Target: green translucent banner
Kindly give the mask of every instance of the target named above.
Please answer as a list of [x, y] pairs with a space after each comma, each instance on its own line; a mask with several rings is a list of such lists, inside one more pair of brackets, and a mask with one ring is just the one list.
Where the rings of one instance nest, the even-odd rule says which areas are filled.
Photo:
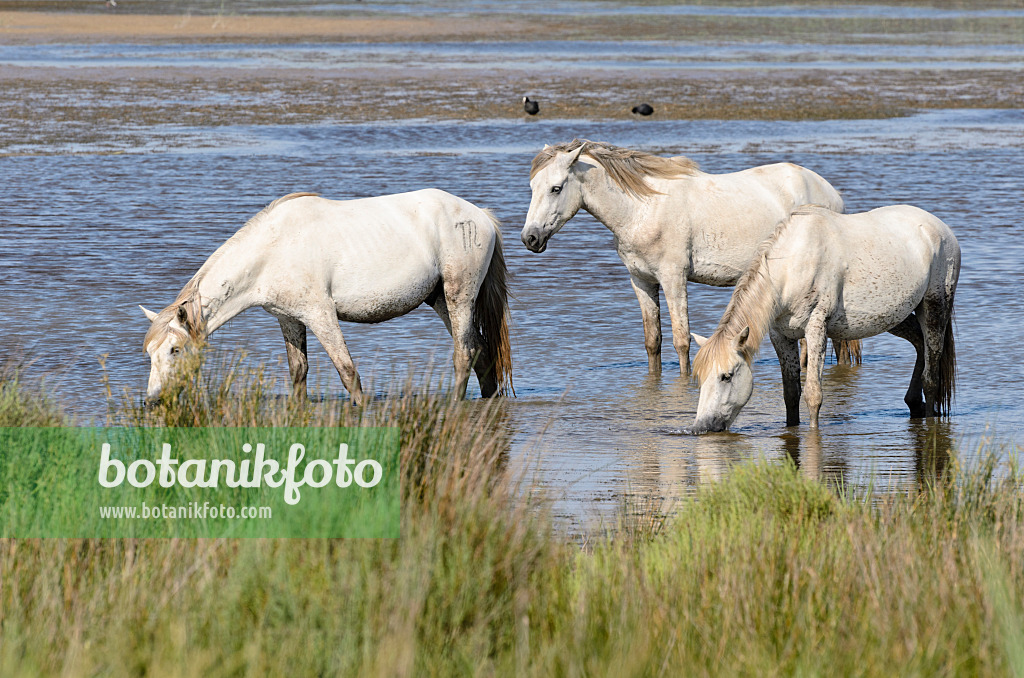
[[398, 538], [400, 517], [399, 434], [397, 428], [0, 428], [0, 537], [265, 537]]

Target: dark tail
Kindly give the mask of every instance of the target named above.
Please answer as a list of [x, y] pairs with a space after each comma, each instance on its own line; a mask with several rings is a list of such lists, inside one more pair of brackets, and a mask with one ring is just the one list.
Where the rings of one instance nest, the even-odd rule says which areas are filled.
[[833, 350], [838, 364], [862, 364], [862, 345], [860, 340], [841, 340], [837, 342], [833, 340]]
[[507, 269], [503, 251], [502, 239], [498, 221], [490, 211], [484, 210], [490, 220], [496, 235], [494, 249], [487, 272], [475, 305], [475, 322], [484, 342], [485, 354], [491, 362], [490, 369], [498, 388], [497, 395], [515, 394], [512, 382], [512, 361], [509, 328], [510, 317], [508, 303]]
[[940, 359], [939, 370], [938, 397], [936, 405], [938, 415], [946, 415], [950, 414], [955, 389], [956, 373], [956, 359], [953, 311], [951, 307], [944, 335], [943, 351]]

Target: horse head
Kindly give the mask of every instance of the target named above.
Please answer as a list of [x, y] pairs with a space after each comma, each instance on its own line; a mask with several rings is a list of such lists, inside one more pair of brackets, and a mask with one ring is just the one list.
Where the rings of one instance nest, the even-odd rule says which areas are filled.
[[174, 375], [184, 352], [194, 346], [200, 334], [198, 319], [188, 303], [174, 303], [159, 313], [155, 313], [141, 306], [140, 308], [152, 323], [144, 341], [144, 349], [151, 359], [151, 370], [148, 383], [146, 398], [147, 403], [151, 404], [159, 401], [162, 392]]
[[544, 151], [537, 157], [545, 159], [540, 163], [535, 159], [535, 170], [531, 179], [532, 199], [521, 238], [526, 247], [532, 252], [539, 253], [545, 250], [549, 239], [581, 208], [583, 200], [581, 183], [572, 170], [587, 144], [583, 141], [576, 149], [547, 156]]
[[726, 431], [752, 396], [753, 378], [748, 355], [744, 348], [750, 334], [749, 328], [744, 328], [739, 334], [730, 338], [725, 337], [723, 332], [717, 332], [710, 340], [693, 334], [694, 339], [700, 348], [694, 362], [694, 376], [700, 383], [700, 394], [695, 423], [690, 431], [697, 434]]

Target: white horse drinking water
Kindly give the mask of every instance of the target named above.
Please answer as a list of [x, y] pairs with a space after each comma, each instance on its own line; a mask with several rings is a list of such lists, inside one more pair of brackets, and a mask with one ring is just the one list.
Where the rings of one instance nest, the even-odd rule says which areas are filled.
[[202, 339], [245, 309], [259, 306], [278, 318], [284, 336], [294, 395], [305, 397], [307, 372], [306, 331], [308, 327], [325, 348], [356, 405], [363, 401], [359, 377], [337, 321], [377, 323], [403, 315], [427, 302], [441, 318], [454, 340], [455, 395], [464, 397], [471, 367], [475, 369], [485, 398], [507, 389], [511, 373], [505, 264], [498, 223], [491, 213], [441, 190], [429, 189], [408, 193], [345, 201], [326, 200], [309, 193], [294, 193], [274, 201], [214, 252], [169, 306], [157, 313], [142, 309], [152, 323], [143, 343], [152, 360], [147, 399], [158, 399], [184, 344]]
[[817, 427], [821, 401], [821, 378], [826, 338], [858, 339], [888, 332], [910, 341], [918, 355], [905, 399], [912, 417], [934, 416], [949, 412], [955, 382], [955, 349], [953, 333], [953, 303], [961, 262], [961, 249], [950, 228], [936, 217], [913, 206], [898, 205], [845, 216], [814, 205], [799, 209], [763, 243], [738, 285], [714, 334], [708, 340], [693, 335], [700, 347], [694, 361], [694, 375], [702, 386], [693, 433], [727, 430], [751, 396], [753, 386], [751, 364], [765, 333], [769, 334], [780, 361], [788, 426], [799, 424], [800, 376], [799, 338], [806, 336], [808, 351], [805, 397], [812, 429]]
[[[664, 288], [681, 374], [688, 374], [690, 337], [687, 306], [687, 280], [715, 286], [733, 286], [747, 268], [759, 244], [799, 206], [814, 202], [842, 212], [843, 199], [829, 183], [811, 170], [789, 163], [767, 165], [729, 174], [709, 174], [699, 171], [695, 163], [684, 157], [669, 158], [579, 139], [555, 146], [546, 146], [533, 160], [531, 175], [532, 198], [521, 240], [531, 252], [544, 252], [549, 239], [582, 207], [612, 231], [619, 256], [625, 264], [641, 308], [650, 373], [661, 372], [661, 330], [659, 290]], [[860, 359], [859, 343], [836, 348], [839, 355]]]

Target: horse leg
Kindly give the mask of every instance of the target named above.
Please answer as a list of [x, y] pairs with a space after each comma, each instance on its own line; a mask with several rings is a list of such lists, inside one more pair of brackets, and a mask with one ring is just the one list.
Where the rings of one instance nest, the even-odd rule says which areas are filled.
[[291, 317], [279, 316], [278, 320], [286, 343], [287, 356], [292, 383], [292, 395], [303, 400], [307, 394], [306, 382], [308, 371], [307, 338], [306, 326], [301, 322]]
[[800, 341], [790, 339], [776, 332], [772, 329], [769, 333], [771, 341], [775, 349], [779, 359], [782, 376], [784, 399], [786, 407], [786, 426], [795, 426], [799, 424], [799, 403], [801, 392], [800, 376], [801, 372], [801, 354]]
[[450, 335], [452, 334], [452, 329], [450, 317], [448, 311], [447, 304], [442, 290], [437, 296], [435, 300], [429, 305], [441, 319]]
[[925, 416], [925, 406], [922, 391], [922, 378], [925, 362], [925, 348], [924, 339], [919, 322], [915, 314], [911, 314], [898, 325], [889, 331], [893, 335], [906, 340], [914, 346], [916, 353], [916, 359], [911, 381], [904, 399], [910, 411], [911, 418], [920, 418]]
[[923, 390], [925, 401], [925, 416], [938, 416], [941, 402], [940, 389], [942, 356], [945, 339], [945, 333], [951, 310], [942, 299], [930, 298], [926, 295], [916, 312], [924, 340], [924, 350]]
[[662, 365], [661, 358], [661, 352], [662, 336], [660, 314], [659, 285], [641, 280], [631, 274], [631, 283], [640, 305], [642, 315], [646, 350], [648, 355], [649, 373], [654, 374], [660, 374]]
[[323, 346], [331, 359], [338, 372], [343, 384], [350, 393], [352, 404], [357, 405], [365, 404], [359, 376], [339, 326], [336, 311], [332, 307], [309, 318], [306, 324]]
[[[498, 391], [498, 384], [493, 372], [489, 367], [493, 358], [485, 353], [484, 348], [480, 348], [477, 358], [473, 363], [473, 368], [479, 381], [482, 397], [488, 398], [493, 396]], [[449, 334], [454, 338], [454, 334], [446, 300], [443, 294], [439, 294], [437, 298], [431, 306], [444, 323]], [[477, 335], [477, 345], [483, 347], [483, 338]]]
[[686, 290], [687, 274], [683, 271], [675, 274], [663, 285], [672, 328], [673, 342], [680, 364], [680, 372], [682, 376], [689, 376], [690, 372], [689, 350], [690, 346], [690, 335], [688, 317], [687, 288]]
[[809, 413], [809, 427], [818, 428], [819, 413], [822, 402], [822, 392], [821, 388], [822, 372], [827, 345], [827, 339], [825, 325], [825, 313], [815, 310], [811, 315], [805, 328], [805, 335], [807, 346], [807, 371], [804, 392], [804, 397]]
[[[465, 398], [471, 366], [476, 362], [486, 361], [487, 357], [481, 355], [482, 341], [473, 323], [474, 302], [478, 290], [474, 286], [456, 281], [445, 280], [444, 293], [454, 346], [453, 358], [455, 374], [455, 386], [452, 398], [457, 400]], [[484, 383], [481, 383], [481, 391], [484, 391]]]

